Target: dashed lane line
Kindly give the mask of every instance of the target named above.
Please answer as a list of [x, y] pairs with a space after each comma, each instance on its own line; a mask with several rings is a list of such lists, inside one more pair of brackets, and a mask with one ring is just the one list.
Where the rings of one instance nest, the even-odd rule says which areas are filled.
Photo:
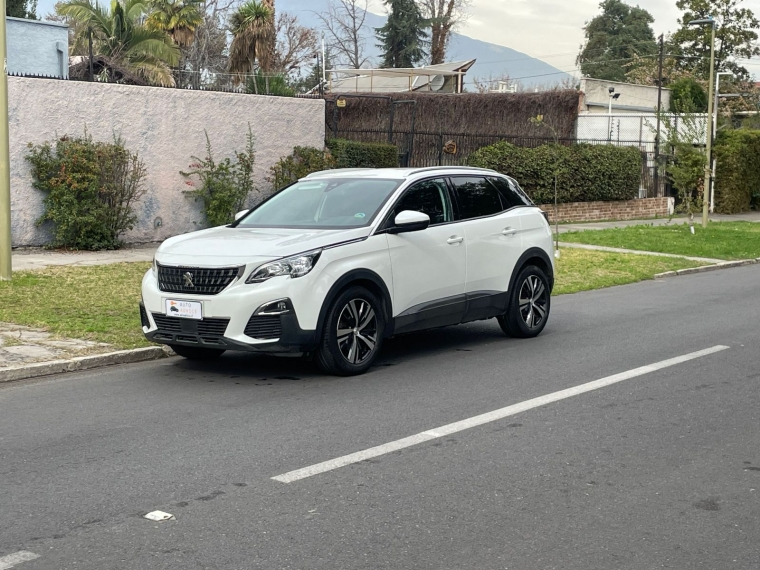
[[18, 551], [18, 552], [1, 557], [0, 558], [0, 570], [10, 570], [19, 564], [39, 558], [39, 555], [28, 551]]

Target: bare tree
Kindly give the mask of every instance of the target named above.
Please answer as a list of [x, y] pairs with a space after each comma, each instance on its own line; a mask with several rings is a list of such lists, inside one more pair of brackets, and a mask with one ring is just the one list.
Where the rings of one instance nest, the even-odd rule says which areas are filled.
[[496, 76], [490, 73], [488, 78], [474, 77], [473, 82], [475, 88], [478, 93], [513, 93], [518, 91], [522, 91], [522, 86], [519, 81], [513, 80], [508, 74], [504, 73]]
[[346, 65], [354, 69], [359, 69], [370, 61], [365, 55], [365, 41], [363, 33], [368, 4], [368, 0], [329, 0], [327, 13], [315, 14], [320, 18], [325, 28], [328, 42], [336, 62], [340, 65]]
[[203, 22], [196, 30], [192, 44], [188, 47], [182, 49], [182, 56], [180, 85], [199, 88], [204, 75], [209, 76], [224, 73], [227, 67], [227, 38], [226, 23], [229, 11], [235, 0], [207, 0], [198, 7], [203, 17]]
[[313, 59], [318, 50], [318, 39], [317, 32], [312, 28], [300, 25], [297, 16], [282, 11], [277, 18], [276, 31], [277, 39], [274, 58], [274, 69], [289, 74], [293, 72], [299, 72], [305, 63]]
[[445, 62], [446, 51], [453, 31], [469, 17], [468, 10], [472, 0], [417, 0], [424, 17], [429, 20], [431, 28], [430, 45], [430, 60], [431, 65], [439, 64]]

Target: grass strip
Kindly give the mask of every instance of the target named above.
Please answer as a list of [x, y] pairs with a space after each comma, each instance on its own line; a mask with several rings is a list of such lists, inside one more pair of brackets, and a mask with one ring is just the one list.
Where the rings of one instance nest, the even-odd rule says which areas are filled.
[[687, 224], [659, 226], [649, 226], [643, 225], [601, 230], [591, 230], [565, 233], [560, 236], [560, 241], [620, 248], [727, 260], [751, 259], [760, 257], [760, 223], [746, 222], [710, 222], [707, 228], [703, 229], [699, 224], [694, 225], [694, 235]]
[[[140, 325], [138, 307], [142, 277], [150, 267], [150, 263], [120, 263], [108, 265], [81, 267], [49, 267], [41, 270], [17, 272], [11, 282], [0, 282], [0, 321], [45, 329], [57, 336], [109, 343], [120, 350], [152, 345], [144, 339]], [[630, 283], [652, 278], [656, 273], [697, 266], [694, 262], [677, 259], [564, 249], [559, 263], [555, 294], [564, 294]]]

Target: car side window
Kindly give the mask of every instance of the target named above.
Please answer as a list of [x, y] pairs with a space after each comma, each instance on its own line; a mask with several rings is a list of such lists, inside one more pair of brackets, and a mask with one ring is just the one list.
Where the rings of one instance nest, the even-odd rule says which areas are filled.
[[454, 186], [459, 208], [460, 218], [464, 220], [474, 218], [496, 214], [511, 206], [503, 206], [497, 188], [484, 177], [467, 176], [469, 177], [455, 177], [451, 179]]
[[522, 192], [513, 184], [511, 180], [507, 180], [502, 178], [490, 177], [489, 181], [494, 184], [499, 191], [502, 201], [508, 209], [509, 208], [520, 206], [530, 206], [532, 204]]
[[394, 217], [404, 210], [426, 213], [430, 218], [432, 225], [453, 221], [447, 195], [447, 187], [444, 179], [435, 179], [421, 182], [410, 187], [401, 198], [394, 209]]

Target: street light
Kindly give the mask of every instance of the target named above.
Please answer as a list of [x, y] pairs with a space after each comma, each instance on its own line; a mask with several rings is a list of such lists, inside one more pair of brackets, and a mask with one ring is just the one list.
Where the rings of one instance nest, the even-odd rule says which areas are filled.
[[[711, 183], [712, 165], [711, 166], [713, 130], [708, 122], [706, 126], [707, 136], [706, 148], [707, 160], [705, 166], [705, 180], [703, 194], [703, 207], [702, 224], [703, 228], [707, 228], [708, 223], [709, 203]], [[688, 23], [689, 26], [711, 25], [710, 66], [708, 101], [708, 111], [711, 115], [713, 111], [713, 99], [715, 60], [715, 43], [716, 21], [711, 17], [703, 19], [693, 20]]]
[[609, 101], [608, 124], [608, 141], [612, 141], [612, 109], [613, 101], [618, 99], [621, 95], [621, 93], [616, 93], [614, 87], [609, 87]]
[[0, 61], [5, 63], [4, 69], [0, 69], [0, 281], [12, 279], [11, 234], [10, 166], [9, 152], [8, 91], [6, 37], [6, 0], [0, 0]]

